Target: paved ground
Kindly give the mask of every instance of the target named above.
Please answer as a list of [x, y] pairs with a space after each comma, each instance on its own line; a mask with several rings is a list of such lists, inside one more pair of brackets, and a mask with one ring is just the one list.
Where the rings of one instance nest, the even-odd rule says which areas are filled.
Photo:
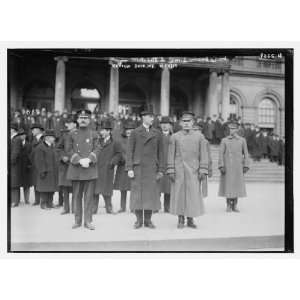
[[[74, 230], [70, 229], [75, 218], [71, 215], [60, 216], [61, 209], [55, 209], [48, 211], [44, 211], [39, 208], [23, 204], [19, 207], [12, 209], [11, 220], [11, 239], [13, 251], [116, 251], [215, 251], [235, 251], [273, 249], [282, 250], [284, 246], [283, 242], [284, 228], [284, 184], [260, 183], [248, 183], [247, 188], [248, 197], [239, 200], [239, 207], [242, 213], [225, 213], [225, 200], [216, 196], [218, 183], [209, 183], [209, 197], [205, 199], [206, 207], [206, 214], [196, 219], [198, 229], [194, 230], [187, 228], [179, 231], [176, 227], [177, 217], [160, 212], [152, 217], [157, 229], [153, 230], [146, 228], [135, 230], [132, 227], [136, 217], [128, 212], [115, 215], [106, 215], [103, 206], [93, 220], [97, 230], [91, 231], [81, 228]], [[114, 192], [113, 203], [116, 212], [119, 208], [119, 192]]]

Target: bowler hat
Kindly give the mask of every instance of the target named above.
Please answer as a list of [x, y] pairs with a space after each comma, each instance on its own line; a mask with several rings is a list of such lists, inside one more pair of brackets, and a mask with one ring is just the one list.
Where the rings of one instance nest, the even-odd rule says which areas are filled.
[[43, 126], [41, 124], [35, 123], [31, 125], [31, 129], [38, 128], [41, 130], [44, 130]]
[[141, 116], [149, 115], [153, 115], [153, 112], [146, 110], [145, 110], [141, 112], [140, 115]]
[[104, 120], [101, 122], [101, 129], [111, 129], [109, 130], [113, 129], [113, 127], [112, 122], [108, 119]]
[[170, 123], [171, 125], [172, 122], [168, 116], [162, 116], [160, 123]]
[[18, 131], [18, 124], [14, 123], [11, 123], [10, 128], [15, 130]]
[[56, 131], [52, 130], [48, 129], [50, 130], [45, 130], [44, 136], [54, 136], [55, 138], [55, 132]]
[[135, 122], [129, 121], [124, 124], [124, 129], [135, 129], [136, 127], [136, 126]]

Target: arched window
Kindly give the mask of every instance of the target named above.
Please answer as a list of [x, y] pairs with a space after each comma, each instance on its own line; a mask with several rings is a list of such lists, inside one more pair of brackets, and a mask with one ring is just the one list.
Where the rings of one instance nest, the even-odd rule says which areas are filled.
[[276, 119], [276, 108], [275, 104], [272, 99], [266, 98], [259, 103], [258, 110], [258, 122], [260, 127], [263, 128], [273, 128], [275, 127]]
[[229, 113], [229, 117], [232, 118], [237, 118], [238, 116], [238, 102], [234, 95], [230, 95], [230, 100]]

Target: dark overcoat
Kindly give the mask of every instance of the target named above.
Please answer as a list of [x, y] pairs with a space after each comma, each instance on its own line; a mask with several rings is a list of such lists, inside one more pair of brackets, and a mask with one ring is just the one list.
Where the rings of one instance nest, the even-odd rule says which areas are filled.
[[22, 148], [22, 144], [21, 139], [19, 136], [14, 136], [11, 140], [11, 147], [10, 152], [11, 150], [10, 157], [10, 180], [11, 188], [16, 188], [20, 186], [21, 185], [20, 172], [21, 169], [20, 158]]
[[270, 138], [269, 141], [268, 148], [269, 146], [269, 152], [271, 156], [275, 156], [278, 157], [279, 155], [280, 147], [279, 140], [275, 140], [274, 138]]
[[247, 145], [246, 141], [243, 137], [230, 135], [227, 137], [222, 139], [220, 146], [219, 155], [219, 160], [218, 164], [219, 168], [223, 167], [225, 170], [225, 174], [220, 174], [219, 196], [229, 198], [246, 197], [246, 193], [245, 182], [244, 178], [243, 167], [249, 167], [249, 159]]
[[[70, 132], [64, 132], [59, 139], [59, 140], [56, 146], [57, 148], [58, 169], [58, 185], [60, 186], [71, 187], [72, 185], [72, 181], [67, 179], [67, 175], [69, 164], [69, 159], [67, 151], [67, 143], [69, 136]], [[68, 157], [68, 161], [64, 162], [62, 157]]]
[[32, 183], [35, 187], [37, 183], [37, 175], [38, 177], [37, 167], [35, 161], [35, 154], [38, 146], [42, 143], [43, 143], [43, 137], [42, 135], [38, 141], [36, 137], [33, 137], [31, 145], [31, 150], [30, 159], [32, 164], [31, 173], [30, 175], [32, 180]]
[[114, 166], [117, 165], [121, 158], [121, 147], [119, 142], [112, 139], [112, 137], [106, 142], [101, 141], [101, 151], [99, 151], [97, 161], [98, 177], [95, 184], [95, 194], [101, 194], [105, 196], [111, 196], [113, 192], [114, 172]]
[[145, 127], [142, 125], [132, 131], [129, 140], [129, 144], [126, 156], [126, 170], [134, 170], [134, 177], [131, 181], [131, 189], [130, 206], [131, 210], [140, 209], [149, 210], [153, 210], [155, 211], [160, 209], [160, 198], [159, 183], [156, 177], [158, 172], [163, 172], [163, 153], [162, 136], [159, 130], [151, 127], [148, 133], [145, 128]]
[[163, 177], [160, 181], [160, 191], [161, 193], [170, 194], [171, 189], [170, 180], [170, 179], [166, 172], [167, 171], [168, 155], [168, 150], [171, 134], [167, 135], [162, 134], [163, 150], [163, 165], [164, 167], [163, 172], [164, 176]]
[[33, 166], [30, 157], [32, 149], [32, 145], [26, 140], [24, 145], [22, 141], [22, 148], [20, 157], [21, 169], [21, 186], [24, 187], [29, 187], [33, 185], [32, 174], [32, 170]]
[[[58, 170], [57, 163], [56, 150], [54, 147], [50, 146], [44, 142], [37, 146], [35, 156], [35, 163], [37, 170], [37, 179], [36, 190], [40, 192], [54, 192], [58, 190]], [[40, 175], [46, 172], [46, 176], [42, 179]]]
[[125, 168], [126, 154], [128, 146], [129, 138], [122, 136], [120, 139], [121, 153], [120, 160], [119, 160], [115, 176], [114, 187], [115, 190], [125, 191], [129, 191], [131, 188], [131, 181]]
[[203, 133], [206, 139], [211, 140], [213, 139], [213, 135], [214, 133], [215, 127], [214, 123], [210, 122], [212, 123], [205, 122], [207, 123], [204, 124]]
[[223, 124], [218, 120], [216, 120], [215, 125], [215, 135], [217, 139], [221, 140], [224, 136], [224, 131]]
[[[98, 172], [96, 164], [97, 162], [97, 154], [100, 149], [99, 144], [99, 139], [98, 134], [94, 131], [88, 128], [79, 128], [68, 135], [66, 149], [70, 159], [70, 162], [67, 173], [67, 180], [95, 180], [98, 176]], [[84, 168], [79, 164], [79, 160], [83, 158], [89, 158], [91, 161], [88, 168]]]

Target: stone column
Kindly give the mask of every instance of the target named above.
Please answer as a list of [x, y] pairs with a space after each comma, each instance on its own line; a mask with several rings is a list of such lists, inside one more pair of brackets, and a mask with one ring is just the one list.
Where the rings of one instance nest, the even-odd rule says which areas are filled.
[[109, 91], [109, 96], [108, 111], [111, 112], [117, 113], [118, 112], [119, 98], [119, 70], [117, 67], [113, 67], [111, 64], [110, 70], [110, 74]]
[[57, 62], [56, 70], [55, 87], [55, 98], [54, 109], [62, 113], [62, 112], [65, 107], [65, 100], [66, 80], [66, 71], [65, 62], [69, 61], [68, 60], [67, 57], [63, 56], [59, 56], [61, 57], [54, 57]]
[[214, 115], [218, 115], [218, 98], [217, 81], [218, 83], [217, 71], [215, 70], [210, 70], [209, 79], [208, 95], [206, 105], [205, 113], [207, 117], [211, 117]]
[[160, 114], [166, 116], [168, 116], [170, 111], [170, 73], [169, 68], [163, 68], [161, 74], [161, 89]]
[[230, 108], [230, 97], [229, 78], [229, 74], [228, 72], [224, 72], [224, 73], [222, 76], [222, 118], [223, 118], [225, 122], [229, 116]]

